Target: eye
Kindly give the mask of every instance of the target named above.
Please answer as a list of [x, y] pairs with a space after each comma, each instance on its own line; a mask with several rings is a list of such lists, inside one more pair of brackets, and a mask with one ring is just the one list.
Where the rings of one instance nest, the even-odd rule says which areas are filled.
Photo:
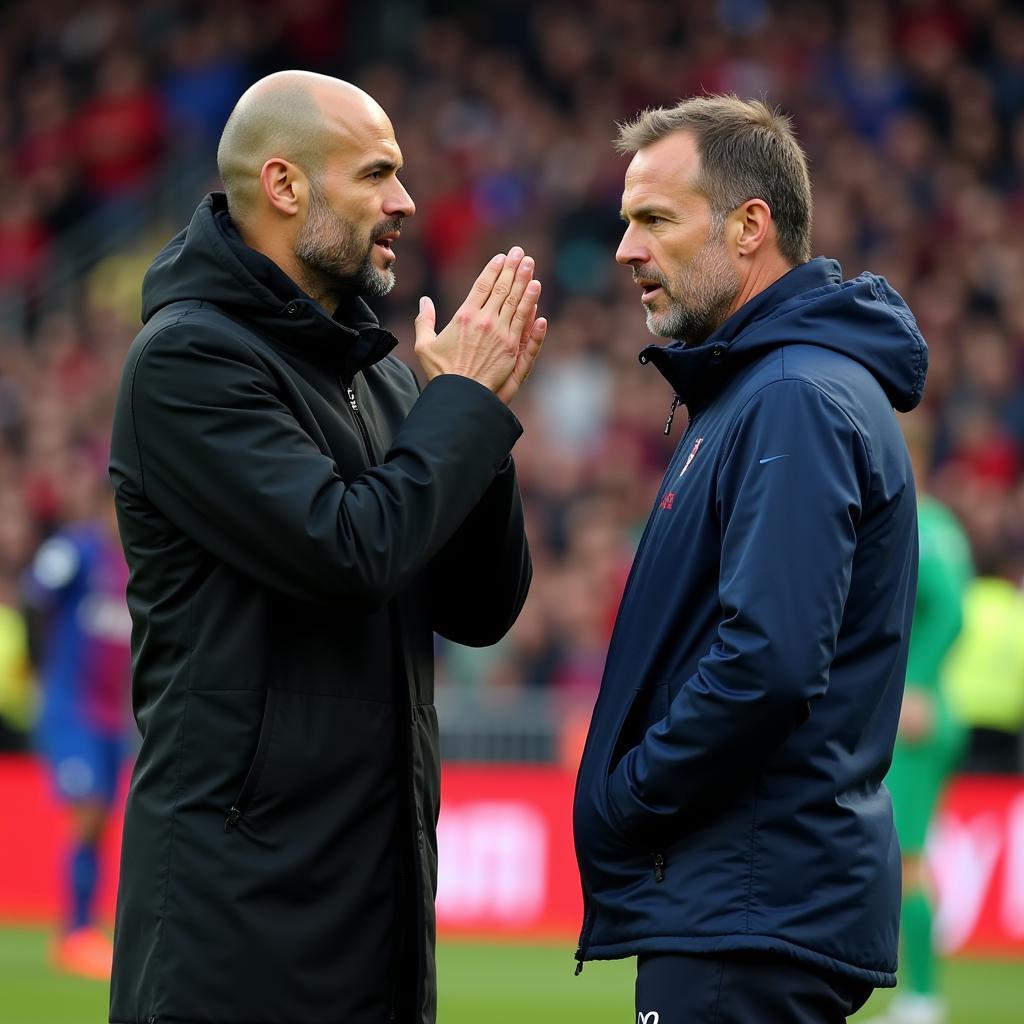
[[367, 176], [370, 180], [380, 180], [383, 176], [383, 172], [379, 170], [371, 171]]
[[662, 222], [662, 218], [656, 215], [649, 215], [646, 219], [648, 224], [652, 226], [656, 226]]

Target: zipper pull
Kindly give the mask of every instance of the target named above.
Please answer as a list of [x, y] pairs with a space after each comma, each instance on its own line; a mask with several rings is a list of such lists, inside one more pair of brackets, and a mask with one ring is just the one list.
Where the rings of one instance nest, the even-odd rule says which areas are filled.
[[583, 960], [579, 960], [576, 965], [574, 972], [574, 977], [578, 977], [582, 973], [584, 965], [582, 961]]
[[663, 882], [665, 876], [664, 867], [665, 863], [663, 853], [656, 853], [654, 856], [654, 867], [655, 881], [659, 883]]
[[358, 413], [359, 409], [354, 391], [351, 386], [346, 386], [346, 395], [352, 411]]
[[240, 809], [236, 806], [232, 806], [230, 809], [229, 814], [225, 822], [224, 831], [229, 833], [234, 829], [241, 817], [242, 813]]
[[675, 412], [681, 400], [680, 395], [674, 394], [669, 414], [664, 429], [664, 435], [669, 436], [673, 422]]

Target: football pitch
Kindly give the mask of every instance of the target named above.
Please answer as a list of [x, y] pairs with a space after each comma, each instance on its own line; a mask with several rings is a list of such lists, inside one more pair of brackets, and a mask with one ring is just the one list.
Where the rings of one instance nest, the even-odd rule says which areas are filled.
[[[540, 1024], [632, 1024], [632, 1000], [633, 962], [592, 963], [579, 978], [573, 976], [572, 945], [523, 945], [442, 942], [437, 953], [440, 994], [438, 1024]], [[101, 1024], [106, 1021], [106, 985], [54, 974], [46, 961], [47, 933], [42, 929], [0, 928], [0, 1023], [5, 1024]], [[1024, 962], [960, 960], [947, 965], [945, 971], [952, 1010], [949, 1024], [1020, 1024], [1024, 999]], [[861, 1021], [879, 1011], [889, 994], [877, 994], [855, 1021]]]

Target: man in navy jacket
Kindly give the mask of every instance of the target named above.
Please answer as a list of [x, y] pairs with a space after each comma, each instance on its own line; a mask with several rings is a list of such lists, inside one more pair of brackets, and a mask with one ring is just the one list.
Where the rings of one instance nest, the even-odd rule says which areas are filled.
[[654, 504], [621, 606], [579, 776], [573, 822], [586, 907], [578, 960], [638, 956], [637, 1013], [643, 1024], [842, 1022], [878, 987], [895, 985], [900, 863], [889, 795], [881, 782], [890, 763], [900, 708], [917, 572], [915, 496], [909, 460], [894, 414], [919, 404], [928, 352], [908, 307], [883, 279], [867, 273], [845, 282], [835, 261], [810, 257], [811, 198], [806, 160], [785, 118], [759, 103], [712, 95], [644, 113], [620, 130], [619, 149], [631, 154], [621, 211], [627, 226], [616, 259], [633, 270], [652, 333], [675, 341], [646, 347], [639, 358], [661, 370], [690, 419]]

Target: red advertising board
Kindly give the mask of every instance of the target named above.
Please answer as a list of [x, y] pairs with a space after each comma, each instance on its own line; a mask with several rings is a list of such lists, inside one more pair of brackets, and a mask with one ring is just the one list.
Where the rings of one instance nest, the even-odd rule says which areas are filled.
[[574, 780], [566, 771], [543, 766], [510, 766], [445, 767], [442, 784], [442, 811], [438, 828], [439, 858], [437, 906], [438, 929], [441, 934], [505, 935], [511, 937], [575, 937], [582, 919], [582, 900], [572, 843], [571, 814]]
[[966, 951], [982, 954], [1024, 953], [1024, 779], [1008, 777], [964, 776], [956, 780], [948, 795], [928, 842], [928, 858], [939, 899], [936, 928], [938, 942], [947, 952]]
[[[563, 769], [543, 766], [446, 766], [443, 775], [443, 807], [439, 829], [438, 929], [441, 935], [498, 938], [557, 938], [571, 943], [580, 924], [581, 904], [571, 837], [572, 775]], [[939, 896], [938, 939], [946, 951], [1024, 956], [1024, 778], [964, 777], [952, 785], [930, 841], [929, 856]], [[68, 822], [53, 799], [43, 769], [31, 758], [0, 757], [0, 921], [56, 921], [61, 901], [60, 864]], [[102, 900], [106, 913], [112, 913], [119, 820], [110, 831], [106, 847]]]

